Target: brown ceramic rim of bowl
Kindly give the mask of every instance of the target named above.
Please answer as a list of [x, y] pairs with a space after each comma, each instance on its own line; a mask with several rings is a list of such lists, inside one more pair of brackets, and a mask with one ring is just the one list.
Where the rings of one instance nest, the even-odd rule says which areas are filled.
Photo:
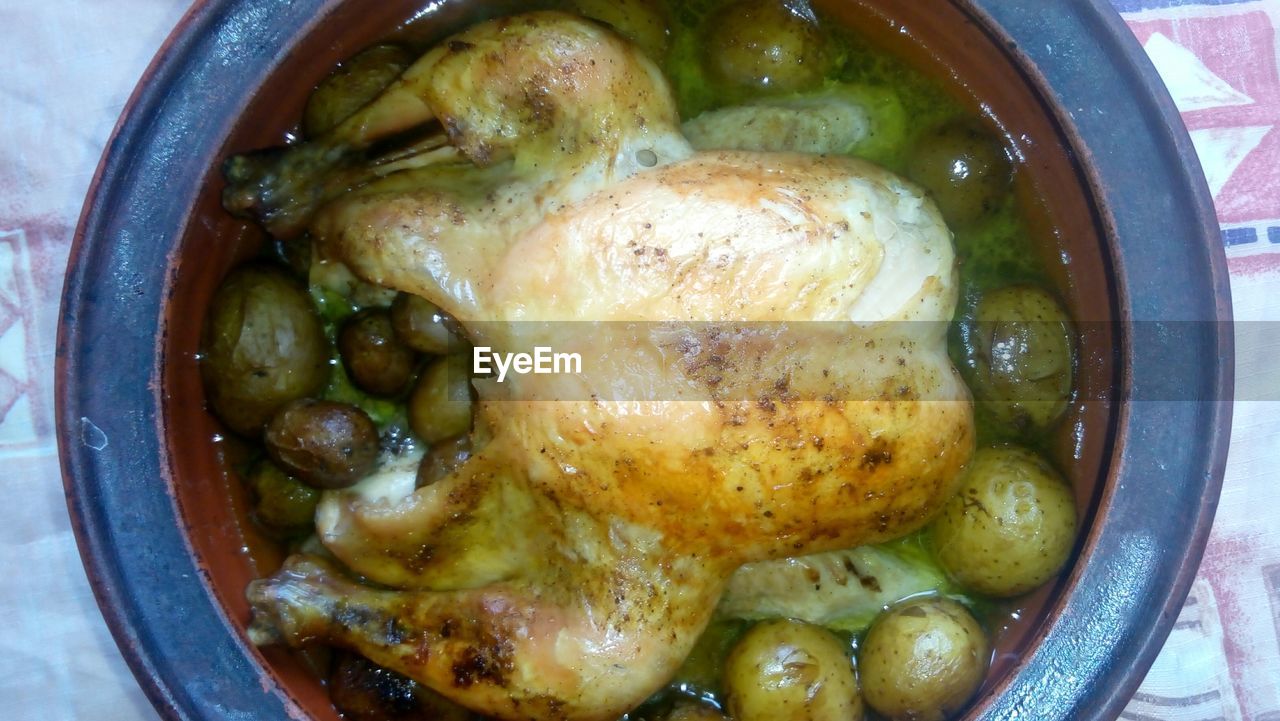
[[[1197, 335], [1176, 348], [1138, 348], [1128, 336], [1119, 339], [1121, 399], [1145, 399], [1122, 405], [1116, 420], [1118, 433], [1104, 498], [1108, 526], [1094, 528], [1053, 612], [1016, 672], [986, 690], [969, 717], [1115, 718], [1142, 678], [1181, 608], [1207, 538], [1224, 467], [1230, 415], [1232, 344], [1226, 269], [1211, 203], [1186, 133], [1155, 72], [1115, 12], [1099, 1], [1030, 7], [1012, 0], [974, 0], [956, 3], [981, 23], [1043, 96], [1080, 163], [1108, 238], [1118, 300], [1125, 319], [1203, 321]], [[165, 310], [178, 269], [201, 259], [177, 253], [201, 182], [247, 98], [295, 43], [338, 6], [336, 2], [210, 1], [196, 5], [179, 25], [138, 87], [104, 155], [76, 235], [64, 298], [58, 350], [58, 438], [72, 516], [93, 588], [120, 647], [152, 702], [169, 718], [281, 718], [301, 713], [288, 689], [277, 686], [215, 598], [206, 569], [197, 564], [172, 494], [163, 420]], [[1152, 378], [1194, 387], [1197, 401], [1159, 401], [1146, 387]], [[1167, 505], [1153, 521], [1152, 501]]]

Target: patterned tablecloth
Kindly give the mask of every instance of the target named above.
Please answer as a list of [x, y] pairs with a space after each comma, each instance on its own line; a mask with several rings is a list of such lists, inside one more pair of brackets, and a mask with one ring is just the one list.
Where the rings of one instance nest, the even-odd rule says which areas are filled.
[[[127, 721], [157, 718], [120, 658], [90, 594], [69, 527], [53, 437], [53, 357], [59, 298], [70, 240], [85, 192], [116, 118], [151, 57], [184, 11], [188, 0], [73, 0], [69, 3], [0, 0], [0, 490], [0, 575], [0, 719]], [[1232, 278], [1238, 342], [1238, 389], [1230, 456], [1220, 508], [1203, 567], [1165, 648], [1122, 719], [1280, 721], [1280, 513], [1280, 240], [1280, 43], [1280, 0], [1114, 0], [1170, 88], [1189, 128], [1218, 207]]]

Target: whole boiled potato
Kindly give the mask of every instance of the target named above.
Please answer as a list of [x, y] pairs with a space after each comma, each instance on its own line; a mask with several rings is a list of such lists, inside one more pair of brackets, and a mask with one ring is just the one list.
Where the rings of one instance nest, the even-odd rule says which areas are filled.
[[727, 721], [726, 716], [714, 708], [706, 704], [689, 701], [682, 701], [675, 704], [669, 712], [663, 717], [664, 721]]
[[770, 620], [755, 625], [738, 641], [725, 662], [723, 683], [728, 713], [736, 721], [860, 721], [864, 713], [850, 653], [834, 635], [819, 626], [791, 620]]
[[1000, 423], [1021, 433], [1041, 431], [1052, 426], [1066, 411], [1072, 392], [1075, 351], [1073, 328], [1066, 311], [1045, 289], [1022, 283], [985, 293], [977, 306], [973, 333], [975, 355], [972, 366], [971, 389]]
[[398, 338], [409, 347], [419, 352], [434, 355], [443, 355], [465, 351], [467, 347], [450, 329], [450, 325], [453, 321], [437, 306], [418, 296], [401, 292], [396, 297], [391, 307], [390, 314], [392, 324]]
[[930, 597], [907, 601], [883, 613], [869, 629], [860, 647], [859, 670], [866, 702], [870, 707], [893, 721], [941, 721], [962, 707], [979, 687], [986, 673], [990, 652], [988, 640], [972, 614], [960, 604], [945, 598]]
[[408, 411], [410, 428], [422, 440], [431, 444], [465, 434], [471, 429], [472, 419], [471, 385], [468, 365], [470, 356], [456, 355], [436, 360], [423, 371], [410, 395]]
[[366, 413], [353, 405], [312, 399], [303, 399], [288, 404], [275, 414], [266, 427], [264, 438], [267, 451], [280, 466], [314, 487], [328, 489], [349, 487], [374, 470], [380, 448], [377, 428]]
[[1003, 203], [1011, 184], [1012, 170], [1004, 150], [992, 135], [982, 128], [967, 122], [957, 123], [953, 122], [927, 132], [916, 141], [908, 160], [907, 174], [910, 178], [926, 188], [934, 198], [948, 223], [959, 228], [969, 226], [990, 215]]
[[283, 532], [299, 532], [313, 529], [315, 512], [320, 496], [319, 492], [290, 475], [269, 459], [261, 459], [250, 471], [248, 481], [256, 499], [254, 510], [255, 517], [264, 525], [273, 530]]
[[394, 331], [390, 314], [386, 309], [373, 308], [360, 311], [346, 320], [338, 334], [337, 343], [341, 359], [353, 383], [365, 392], [378, 396], [397, 396], [407, 388], [412, 380], [417, 362], [417, 355]]
[[571, 0], [570, 8], [583, 16], [607, 24], [623, 36], [634, 42], [652, 59], [661, 62], [665, 57], [670, 45], [670, 27], [669, 20], [659, 0]]
[[736, 87], [783, 93], [802, 91], [820, 83], [830, 64], [828, 41], [819, 26], [815, 15], [805, 0], [742, 0], [726, 6], [708, 20], [705, 53], [707, 66], [712, 75]]
[[318, 393], [329, 379], [329, 348], [320, 317], [305, 287], [282, 270], [266, 265], [249, 265], [231, 272], [215, 293], [204, 326], [200, 365], [208, 400], [215, 414], [236, 432], [249, 437], [259, 436], [265, 423], [283, 404]]
[[433, 444], [422, 457], [417, 473], [416, 486], [421, 487], [431, 485], [443, 479], [454, 472], [470, 459], [473, 449], [472, 434], [466, 433]]
[[950, 500], [933, 524], [932, 536], [936, 557], [948, 574], [967, 589], [990, 596], [1007, 597], [1031, 591], [1056, 575], [1066, 561], [1074, 543], [1076, 519], [1074, 496], [1067, 484], [1044, 460], [1029, 450], [1013, 447], [979, 449], [965, 474], [958, 494]]

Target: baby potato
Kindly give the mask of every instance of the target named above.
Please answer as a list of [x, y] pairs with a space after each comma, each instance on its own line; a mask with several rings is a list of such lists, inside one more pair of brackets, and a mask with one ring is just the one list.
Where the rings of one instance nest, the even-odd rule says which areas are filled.
[[727, 721], [727, 717], [719, 711], [706, 704], [690, 701], [680, 701], [675, 704], [667, 714], [663, 717], [664, 721]]
[[461, 467], [472, 455], [472, 438], [470, 434], [465, 434], [433, 444], [424, 455], [420, 463], [416, 478], [416, 486], [420, 488], [438, 482]]
[[313, 524], [316, 509], [320, 496], [318, 491], [289, 475], [270, 459], [263, 459], [254, 465], [249, 474], [248, 480], [256, 499], [254, 515], [264, 525], [274, 530], [285, 532], [296, 532], [305, 530]]
[[959, 709], [980, 686], [986, 671], [990, 653], [988, 640], [972, 614], [960, 604], [945, 598], [932, 597], [906, 601], [881, 615], [870, 628], [862, 643], [859, 658], [859, 670], [866, 704], [892, 721], [941, 721]]
[[414, 61], [411, 51], [396, 45], [382, 44], [373, 46], [357, 54], [340, 65], [319, 83], [308, 99], [303, 116], [303, 131], [307, 137], [317, 137], [333, 129], [380, 94]]
[[965, 474], [959, 493], [949, 501], [933, 524], [932, 540], [938, 561], [953, 579], [971, 591], [998, 597], [1016, 596], [1038, 587], [1058, 573], [1070, 554], [1074, 539], [1077, 519], [1073, 493], [1066, 483], [1041, 457], [1028, 450], [1016, 447], [980, 448]]
[[998, 208], [1010, 186], [1012, 171], [1004, 150], [989, 133], [979, 126], [966, 122], [956, 122], [944, 125], [922, 136], [911, 152], [907, 166], [907, 175], [930, 192], [948, 223], [955, 227], [964, 227], [974, 224]]
[[309, 485], [325, 489], [344, 488], [354, 484], [373, 470], [379, 453], [379, 438], [376, 426], [364, 411], [349, 404], [303, 398], [285, 406], [272, 419], [265, 430], [264, 441], [269, 455], [286, 470], [295, 474]]
[[451, 319], [434, 304], [416, 295], [399, 293], [391, 305], [390, 317], [397, 336], [409, 347], [420, 352], [433, 355], [443, 355], [455, 352], [465, 347], [450, 330]]
[[320, 317], [305, 288], [281, 269], [265, 265], [249, 265], [231, 272], [215, 293], [206, 320], [201, 346], [200, 367], [208, 399], [213, 412], [234, 431], [248, 437], [259, 437], [264, 425], [283, 404], [321, 391], [329, 377], [329, 349]]
[[610, 26], [620, 34], [637, 44], [651, 59], [660, 62], [666, 57], [670, 42], [670, 30], [669, 19], [657, 0], [571, 0], [569, 7], [582, 16], [599, 21]]
[[408, 412], [410, 428], [420, 438], [431, 445], [449, 438], [467, 433], [471, 429], [472, 415], [471, 390], [469, 368], [470, 356], [456, 355], [437, 360], [426, 368], [421, 375], [410, 396]]
[[390, 314], [387, 310], [374, 308], [361, 311], [347, 320], [338, 335], [338, 348], [343, 363], [353, 383], [370, 394], [385, 397], [398, 395], [406, 389], [412, 380], [417, 356], [395, 333]]
[[1046, 430], [1064, 414], [1071, 396], [1075, 354], [1073, 330], [1067, 313], [1048, 292], [1035, 286], [1022, 284], [985, 293], [976, 310], [974, 329], [975, 349], [973, 391], [997, 420], [1012, 429], [1024, 433]]
[[708, 70], [717, 78], [739, 88], [782, 93], [796, 92], [810, 88], [821, 82], [830, 64], [828, 42], [806, 0], [741, 0], [730, 4], [708, 19], [705, 51]]
[[861, 721], [864, 712], [851, 657], [842, 643], [830, 632], [818, 626], [797, 621], [780, 619], [762, 622], [752, 627], [737, 643], [725, 661], [723, 684], [728, 714], [736, 721]]

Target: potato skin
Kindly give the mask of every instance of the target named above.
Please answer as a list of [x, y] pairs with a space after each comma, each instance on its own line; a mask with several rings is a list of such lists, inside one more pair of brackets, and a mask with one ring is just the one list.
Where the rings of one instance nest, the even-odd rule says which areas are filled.
[[864, 711], [850, 654], [836, 637], [821, 627], [797, 621], [781, 619], [762, 622], [752, 627], [738, 642], [725, 661], [723, 684], [729, 716], [737, 721], [861, 721]]
[[782, 93], [797, 92], [813, 87], [821, 81], [829, 65], [827, 41], [807, 4], [793, 0], [742, 0], [730, 4], [712, 16], [707, 23], [706, 64], [711, 74], [730, 85], [745, 89]]
[[1024, 434], [1049, 429], [1065, 412], [1071, 397], [1075, 359], [1074, 330], [1066, 312], [1047, 290], [1032, 285], [1018, 284], [985, 293], [976, 308], [974, 329], [975, 355], [972, 362], [971, 387], [985, 408], [1000, 422], [1011, 429]]
[[464, 434], [433, 444], [424, 455], [420, 463], [416, 479], [416, 487], [429, 486], [443, 479], [461, 467], [472, 455], [472, 434]]
[[303, 116], [303, 131], [309, 137], [317, 137], [334, 128], [376, 97], [416, 59], [407, 49], [396, 45], [382, 44], [370, 47], [345, 61], [319, 83], [308, 99]]
[[607, 24], [623, 36], [636, 43], [651, 59], [660, 62], [666, 57], [670, 44], [670, 23], [664, 9], [657, 0], [571, 0], [569, 7], [580, 15]]
[[209, 403], [214, 413], [235, 432], [250, 438], [260, 436], [263, 426], [281, 406], [296, 399], [316, 394], [323, 388], [329, 377], [329, 349], [322, 322], [305, 288], [283, 270], [267, 265], [249, 265], [233, 270], [214, 293], [203, 334], [200, 367]]
[[254, 514], [258, 521], [272, 530], [287, 533], [304, 531], [312, 526], [320, 495], [318, 491], [289, 475], [270, 459], [262, 459], [254, 465], [249, 474], [248, 481], [256, 499]]
[[681, 701], [674, 705], [670, 711], [663, 717], [663, 721], [728, 721], [727, 717], [719, 711], [705, 704], [688, 701]]
[[1005, 597], [1020, 595], [1041, 586], [1059, 572], [1069, 556], [1074, 542], [1077, 518], [1074, 496], [1067, 484], [1044, 460], [1029, 450], [1010, 446], [980, 449], [965, 474], [959, 493], [949, 501], [932, 526], [932, 541], [938, 561], [955, 581], [968, 589], [988, 596]]
[[302, 399], [285, 406], [271, 420], [264, 435], [267, 451], [280, 466], [314, 487], [326, 489], [344, 488], [354, 484], [374, 469], [379, 451], [379, 438], [376, 426], [363, 410], [348, 404], [310, 399]]
[[447, 439], [465, 434], [471, 429], [472, 416], [471, 388], [468, 370], [469, 356], [459, 355], [439, 359], [427, 367], [422, 373], [410, 396], [408, 409], [410, 429], [420, 438], [431, 445]]
[[926, 133], [917, 142], [908, 160], [907, 175], [930, 191], [948, 223], [956, 227], [971, 226], [992, 213], [1000, 206], [1009, 188], [1012, 176], [1010, 164], [1003, 149], [987, 131], [973, 123], [961, 122], [947, 124]]
[[399, 293], [391, 305], [390, 316], [394, 329], [399, 339], [409, 347], [422, 353], [433, 355], [444, 355], [464, 349], [466, 344], [461, 344], [449, 329], [450, 318], [436, 306], [421, 297], [405, 293]]
[[364, 391], [376, 396], [391, 397], [399, 395], [407, 389], [413, 378], [417, 357], [413, 350], [401, 341], [394, 330], [388, 310], [375, 308], [361, 311], [347, 320], [338, 334], [338, 346], [341, 359], [353, 383]]
[[929, 597], [903, 602], [881, 615], [868, 631], [860, 647], [859, 671], [866, 703], [891, 721], [942, 721], [962, 707], [979, 687], [985, 675], [990, 655], [989, 641], [975, 619], [962, 605], [945, 598]]

